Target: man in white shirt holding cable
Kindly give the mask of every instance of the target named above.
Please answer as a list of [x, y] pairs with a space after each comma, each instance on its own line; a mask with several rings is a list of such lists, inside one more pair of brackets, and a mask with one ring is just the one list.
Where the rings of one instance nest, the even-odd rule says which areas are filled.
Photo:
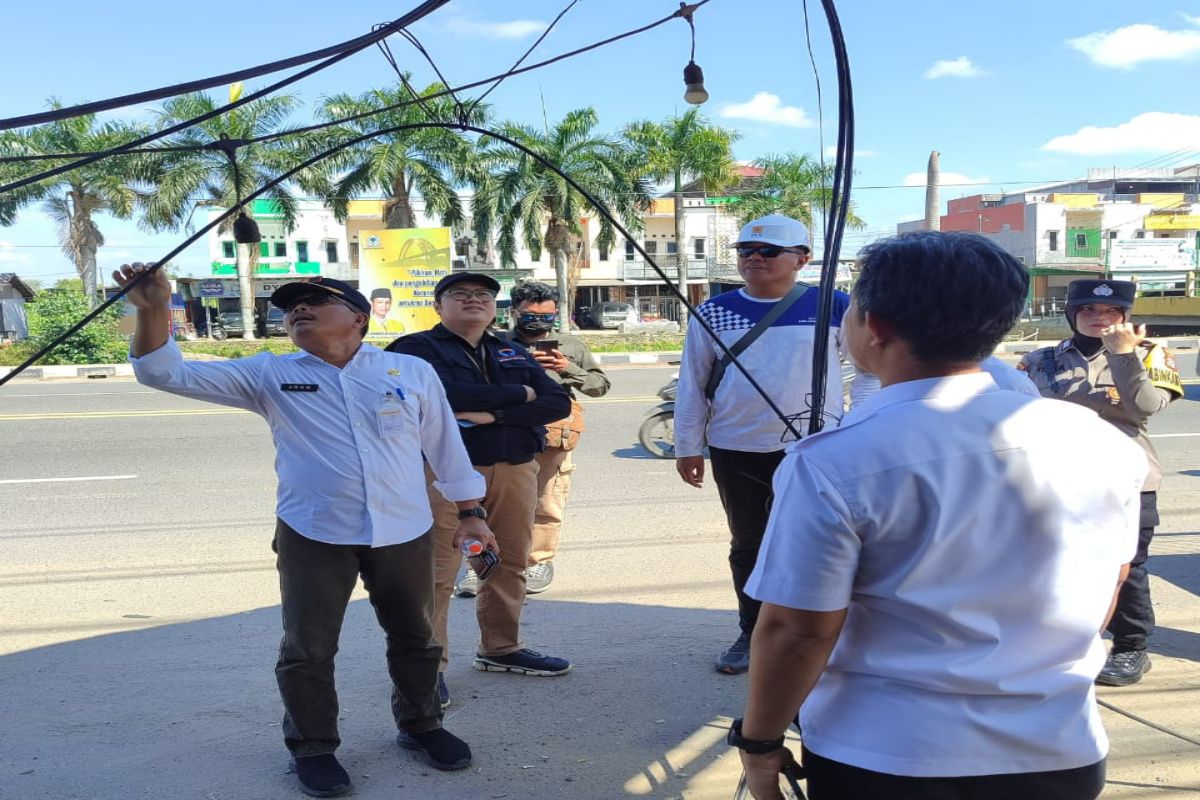
[[[472, 761], [468, 745], [443, 729], [436, 682], [441, 651], [432, 631], [433, 581], [432, 517], [425, 489], [424, 456], [437, 476], [437, 489], [463, 511], [475, 508], [485, 489], [483, 478], [472, 467], [438, 376], [426, 362], [363, 343], [371, 311], [370, 301], [348, 284], [325, 277], [285, 284], [272, 295], [271, 303], [284, 310], [287, 332], [301, 352], [286, 355], [264, 354], [222, 362], [185, 362], [169, 331], [170, 284], [161, 270], [152, 270], [126, 297], [138, 310], [130, 357], [140, 383], [180, 395], [249, 410], [267, 419], [275, 441], [278, 484], [275, 537], [284, 633], [275, 673], [285, 709], [283, 732], [302, 791], [323, 798], [351, 792], [351, 780], [333, 754], [340, 743], [333, 664], [344, 614], [360, 574], [387, 640], [387, 662], [393, 682], [392, 707], [402, 747], [420, 752], [435, 769], [463, 769]], [[455, 532], [455, 547], [469, 536], [496, 550], [495, 539], [482, 519], [466, 515]], [[122, 287], [152, 267], [133, 263], [112, 274]]]
[[[792, 437], [784, 424], [737, 367], [726, 360], [723, 352], [694, 318], [689, 325], [681, 363], [674, 418], [677, 469], [684, 482], [700, 489], [706, 471], [702, 450], [708, 445], [714, 477], [732, 536], [729, 559], [738, 606], [740, 634], [733, 644], [716, 658], [716, 670], [729, 674], [744, 673], [750, 664], [749, 641], [761, 604], [743, 591], [753, 568], [770, 510], [772, 475]], [[696, 315], [705, 320], [783, 411], [793, 417], [792, 427], [805, 434], [819, 290], [797, 282], [798, 272], [811, 258], [809, 235], [803, 223], [779, 214], [750, 221], [742, 229], [736, 245], [739, 271], [746, 287], [711, 298], [697, 308]], [[843, 411], [839, 355], [842, 350], [841, 320], [850, 300], [844, 292], [835, 293], [826, 380], [831, 400], [827, 407], [828, 424], [836, 424]], [[856, 401], [862, 388], [857, 377], [850, 391]]]
[[908, 800], [1095, 799], [1103, 789], [1107, 744], [1092, 683], [1106, 656], [1100, 637], [1137, 547], [1141, 489], [1148, 463], [1140, 447], [1088, 409], [1000, 388], [980, 363], [1015, 323], [1024, 305], [1029, 279], [1024, 267], [993, 243], [975, 234], [926, 232], [897, 237], [866, 247], [843, 332], [855, 363], [881, 380], [882, 388], [834, 426], [793, 446], [775, 474], [775, 506], [747, 592], [764, 603], [752, 642], [749, 699], [744, 718], [734, 722], [728, 741], [741, 749], [749, 786], [756, 800], [780, 800], [779, 771], [790, 759], [782, 745], [784, 732], [799, 708], [810, 800], [901, 798]]

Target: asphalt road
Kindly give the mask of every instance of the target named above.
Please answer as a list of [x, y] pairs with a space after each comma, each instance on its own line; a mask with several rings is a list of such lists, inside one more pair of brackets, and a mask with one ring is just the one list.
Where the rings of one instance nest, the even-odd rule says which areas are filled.
[[[286, 770], [272, 670], [278, 633], [278, 596], [270, 548], [274, 483], [270, 435], [258, 417], [111, 381], [15, 383], [0, 389], [0, 790], [2, 798], [283, 798], [297, 796]], [[361, 593], [350, 606], [338, 666], [345, 759], [363, 797], [486, 798], [729, 798], [738, 772], [721, 741], [727, 718], [742, 709], [745, 680], [714, 674], [710, 659], [737, 634], [725, 557], [727, 535], [713, 486], [696, 491], [678, 481], [672, 462], [649, 458], [636, 443], [636, 429], [671, 367], [612, 368], [611, 395], [589, 404], [556, 584], [527, 604], [524, 627], [529, 645], [573, 659], [577, 669], [562, 679], [536, 679], [474, 672], [469, 659], [475, 636], [471, 601], [456, 600], [452, 612], [449, 727], [473, 743], [477, 763], [463, 775], [437, 774], [394, 748], [380, 635]], [[1195, 737], [1200, 736], [1200, 631], [1194, 594], [1200, 587], [1200, 386], [1190, 386], [1191, 399], [1174, 404], [1152, 427], [1167, 477], [1159, 502], [1163, 520], [1151, 563], [1159, 618], [1154, 672], [1139, 686], [1103, 694], [1114, 703]], [[1105, 711], [1114, 744], [1108, 797], [1187, 797], [1200, 791], [1199, 749]]]

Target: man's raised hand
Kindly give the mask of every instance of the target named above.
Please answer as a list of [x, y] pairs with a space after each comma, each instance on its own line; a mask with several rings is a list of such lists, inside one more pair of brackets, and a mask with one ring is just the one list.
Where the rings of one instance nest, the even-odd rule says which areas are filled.
[[139, 309], [157, 309], [169, 305], [171, 296], [171, 289], [169, 280], [161, 269], [154, 269], [154, 264], [143, 264], [139, 262], [132, 264], [124, 264], [112, 273], [113, 280], [123, 288], [130, 284], [140, 275], [147, 272], [151, 273], [141, 280], [126, 296], [130, 303]]

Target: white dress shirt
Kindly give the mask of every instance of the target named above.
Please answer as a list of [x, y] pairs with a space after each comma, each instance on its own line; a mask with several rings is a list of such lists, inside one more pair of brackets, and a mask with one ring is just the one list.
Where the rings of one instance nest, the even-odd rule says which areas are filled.
[[[1028, 375], [995, 356], [989, 356], [980, 363], [981, 370], [989, 374], [999, 388], [1018, 392], [1031, 397], [1042, 397], [1041, 393]], [[859, 371], [863, 381], [855, 383], [856, 388], [852, 396], [852, 408], [857, 406], [879, 390], [880, 382], [876, 376]]]
[[183, 396], [246, 409], [266, 418], [276, 444], [277, 516], [303, 536], [325, 543], [379, 547], [414, 540], [430, 529], [433, 521], [425, 489], [424, 454], [438, 479], [434, 485], [448, 501], [464, 501], [483, 497], [487, 488], [483, 477], [473, 469], [439, 378], [429, 364], [417, 358], [385, 351], [365, 343], [341, 370], [306, 351], [281, 356], [265, 352], [248, 358], [219, 362], [186, 362], [173, 340], [161, 348], [131, 361], [139, 383]]
[[1106, 755], [1108, 744], [1095, 703], [1093, 681], [1106, 656], [1099, 637], [1122, 566], [1137, 548], [1140, 491], [1147, 460], [1135, 443], [1085, 408], [1000, 390], [986, 372], [896, 384], [882, 389], [833, 428], [793, 445], [774, 476], [774, 510], [746, 593], [767, 603], [810, 611], [848, 610], [843, 631], [823, 674], [801, 710], [805, 744], [817, 755], [870, 770], [915, 777], [999, 774], [1070, 769], [1094, 764]]

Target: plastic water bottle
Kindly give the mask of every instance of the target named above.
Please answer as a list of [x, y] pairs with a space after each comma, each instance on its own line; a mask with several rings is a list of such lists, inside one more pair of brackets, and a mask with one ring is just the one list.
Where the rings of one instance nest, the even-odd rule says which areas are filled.
[[467, 559], [470, 565], [480, 580], [484, 580], [500, 561], [499, 555], [486, 548], [480, 540], [467, 537], [460, 546], [460, 551]]

